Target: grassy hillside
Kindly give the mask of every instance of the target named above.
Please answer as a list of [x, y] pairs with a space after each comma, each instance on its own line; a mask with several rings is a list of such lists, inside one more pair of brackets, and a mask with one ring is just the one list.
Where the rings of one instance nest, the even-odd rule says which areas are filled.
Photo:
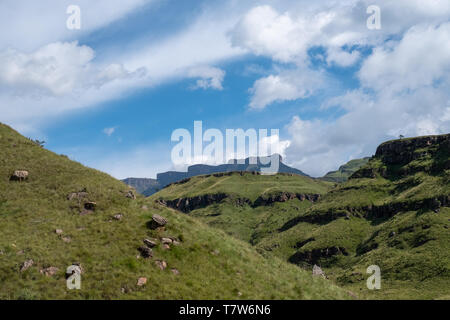
[[[130, 190], [126, 185], [101, 172], [87, 168], [64, 157], [45, 150], [4, 125], [0, 125], [0, 299], [337, 299], [345, 299], [350, 297], [347, 292], [322, 279], [313, 278], [310, 271], [304, 271], [277, 258], [266, 259], [247, 243], [231, 237], [193, 218], [157, 204], [153, 201], [139, 197], [135, 200], [126, 196]], [[70, 290], [66, 289], [65, 270], [74, 263], [80, 263], [83, 268], [81, 290]], [[157, 245], [153, 250], [153, 258], [145, 259], [140, 256], [138, 249], [146, 238], [154, 238]], [[166, 218], [168, 222], [164, 229], [150, 230], [147, 223], [156, 213]], [[25, 181], [14, 181], [9, 178], [17, 170], [26, 170], [30, 174]], [[180, 244], [164, 249], [161, 242], [164, 237], [172, 237]], [[53, 275], [45, 275], [44, 269], [54, 267], [58, 269]], [[156, 265], [157, 260], [166, 261], [167, 268], [162, 270]], [[149, 279], [145, 285], [139, 287], [136, 282], [142, 277]], [[30, 260], [34, 262], [28, 269], [21, 271], [25, 262]], [[96, 202], [94, 211], [85, 211], [95, 205], [89, 202]]]
[[[366, 298], [395, 299], [403, 298], [450, 299], [450, 199], [450, 135], [426, 137], [388, 142], [380, 146], [375, 157], [353, 174], [350, 180], [324, 193], [319, 201], [311, 202], [297, 199], [277, 201], [264, 206], [255, 206], [250, 203], [237, 203], [227, 198], [191, 211], [189, 215], [200, 218], [212, 226], [224, 230], [229, 234], [251, 243], [266, 256], [276, 256], [310, 270], [313, 264], [318, 264], [324, 269], [327, 276], [341, 286], [348, 288]], [[209, 194], [209, 190], [201, 185], [213, 185], [219, 193], [227, 189], [219, 187], [224, 176], [215, 179], [208, 177], [195, 181], [187, 188], [188, 183], [171, 186], [169, 190], [154, 195], [152, 199], [184, 197], [194, 195]], [[271, 179], [279, 182], [280, 177], [246, 176], [235, 175], [222, 183], [234, 179], [234, 191], [238, 196], [255, 198], [265, 189], [252, 180], [262, 179], [261, 186]], [[366, 268], [371, 265], [379, 265], [382, 273], [382, 290], [369, 291], [366, 286]], [[275, 182], [276, 192], [296, 192], [294, 185], [301, 186], [304, 192], [318, 190], [317, 181], [309, 180], [307, 184], [298, 177], [288, 177], [298, 182], [289, 181], [288, 187]]]
[[340, 167], [339, 168], [338, 170], [329, 172], [323, 177], [319, 179], [326, 181], [340, 183], [347, 181], [350, 176], [355, 172], [358, 170], [368, 162], [370, 158], [366, 157], [368, 158], [350, 160], [350, 161]]
[[165, 188], [158, 193], [158, 197], [166, 199], [172, 199], [193, 197], [207, 193], [212, 194], [223, 193], [237, 196], [248, 199], [252, 202], [256, 200], [259, 196], [275, 194], [281, 192], [287, 192], [311, 194], [322, 194], [328, 191], [332, 184], [307, 177], [297, 175], [287, 174], [265, 175], [253, 174], [249, 172], [235, 172], [229, 173], [199, 176], [188, 179], [182, 182], [173, 184]]

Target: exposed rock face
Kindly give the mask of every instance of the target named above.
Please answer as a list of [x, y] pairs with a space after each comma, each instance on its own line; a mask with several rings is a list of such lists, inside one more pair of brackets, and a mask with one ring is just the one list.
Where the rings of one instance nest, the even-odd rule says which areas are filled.
[[196, 209], [205, 207], [215, 203], [218, 203], [229, 196], [225, 195], [227, 194], [220, 193], [218, 194], [209, 194], [195, 197], [191, 198], [183, 198], [172, 200], [159, 200], [159, 204], [160, 203], [174, 209], [187, 213], [191, 211]]
[[284, 202], [295, 199], [302, 201], [308, 200], [306, 201], [316, 202], [320, 200], [320, 194], [298, 194], [286, 192], [282, 192], [278, 194], [260, 196], [253, 204], [249, 199], [243, 198], [235, 198], [229, 195], [223, 193], [213, 194], [209, 194], [187, 198], [181, 198], [173, 200], [158, 199], [157, 202], [168, 207], [187, 213], [197, 209], [206, 207], [213, 204], [218, 203], [225, 199], [231, 199], [236, 206], [240, 206], [249, 205], [254, 207], [270, 205], [276, 202]]
[[17, 170], [11, 175], [10, 180], [13, 181], [23, 181], [27, 179], [29, 175], [29, 172], [24, 170]]
[[154, 214], [152, 217], [152, 219], [149, 224], [149, 225], [151, 229], [156, 229], [162, 227], [166, 225], [168, 221], [166, 219], [159, 215], [158, 214]]
[[417, 201], [395, 202], [379, 206], [367, 206], [351, 208], [352, 207], [332, 208], [325, 212], [316, 212], [295, 218], [289, 221], [278, 230], [281, 231], [286, 231], [299, 223], [304, 222], [319, 224], [325, 224], [342, 217], [346, 218], [352, 216], [364, 218], [371, 220], [380, 219], [386, 219], [391, 217], [400, 212], [411, 211], [416, 211], [424, 208], [439, 212], [440, 207], [450, 207], [450, 195], [442, 195], [435, 197]]
[[[450, 150], [450, 133], [445, 135], [429, 136], [409, 139], [405, 139], [386, 142], [380, 145], [377, 149], [375, 156], [381, 158], [384, 163], [389, 164], [404, 164], [412, 161], [424, 155], [419, 152], [415, 152], [416, 150], [433, 146], [438, 146], [435, 150], [444, 149]], [[427, 152], [434, 152], [430, 148]]]
[[325, 259], [341, 254], [347, 257], [348, 253], [344, 247], [329, 247], [327, 248], [323, 248], [315, 249], [308, 251], [297, 252], [289, 258], [289, 262], [297, 264], [303, 262], [310, 264], [318, 264], [319, 260], [325, 258]]
[[254, 207], [270, 205], [276, 202], [284, 202], [295, 199], [299, 199], [300, 201], [304, 201], [306, 200], [312, 202], [316, 202], [320, 200], [320, 194], [304, 194], [284, 192], [282, 192], [278, 194], [267, 195], [269, 196], [264, 195], [257, 198], [253, 205]]

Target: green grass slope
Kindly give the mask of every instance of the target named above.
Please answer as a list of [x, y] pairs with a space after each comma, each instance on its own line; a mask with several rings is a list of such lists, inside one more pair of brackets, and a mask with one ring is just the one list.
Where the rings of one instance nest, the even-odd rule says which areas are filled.
[[356, 159], [352, 160], [341, 166], [338, 170], [329, 172], [323, 177], [319, 179], [326, 181], [340, 183], [347, 181], [350, 176], [355, 172], [358, 170], [368, 162], [370, 158], [366, 158], [360, 159]]
[[[376, 156], [353, 174], [351, 179], [333, 188], [311, 179], [307, 180], [298, 177], [241, 175], [237, 173], [230, 177], [200, 177], [182, 184], [173, 185], [152, 197], [155, 202], [161, 199], [175, 199], [200, 196], [214, 192], [231, 192], [237, 197], [255, 199], [267, 192], [278, 194], [285, 192], [315, 192], [323, 194], [319, 201], [313, 202], [296, 199], [252, 207], [251, 203], [240, 203], [227, 198], [189, 211], [188, 215], [198, 218], [210, 225], [251, 244], [267, 257], [276, 256], [308, 270], [315, 264], [320, 265], [330, 279], [339, 285], [358, 293], [364, 298], [389, 299], [448, 299], [450, 295], [450, 211], [449, 207], [450, 183], [450, 135], [398, 140], [385, 143], [378, 148]], [[371, 265], [379, 265], [382, 273], [382, 290], [368, 290], [366, 269]], [[274, 188], [266, 191], [268, 186]]]
[[284, 223], [298, 214], [298, 210], [304, 210], [312, 205], [312, 202], [295, 200], [288, 201], [299, 206], [294, 210], [288, 210], [284, 207], [290, 207], [281, 203], [274, 203], [274, 207], [263, 205], [253, 205], [259, 199], [268, 199], [284, 194], [294, 194], [321, 195], [327, 192], [332, 184], [307, 177], [296, 175], [281, 174], [273, 175], [258, 175], [247, 172], [235, 172], [225, 174], [211, 175], [194, 177], [184, 182], [170, 185], [151, 197], [152, 201], [164, 200], [189, 199], [194, 199], [199, 196], [220, 194], [227, 195], [226, 199], [219, 199], [211, 204], [201, 205], [190, 212], [190, 216], [200, 219], [209, 225], [225, 231], [236, 238], [255, 244], [262, 238], [280, 228]]
[[[135, 200], [125, 197], [129, 190], [126, 185], [101, 172], [87, 168], [64, 157], [45, 150], [6, 126], [0, 125], [0, 299], [346, 299], [350, 297], [347, 292], [324, 280], [312, 277], [311, 272], [306, 272], [277, 258], [266, 259], [247, 243], [233, 238], [193, 218], [157, 204], [153, 201], [139, 197]], [[81, 290], [67, 290], [65, 275], [66, 268], [76, 262], [82, 264]], [[156, 238], [158, 244], [153, 250], [154, 258], [146, 259], [139, 256], [138, 247], [142, 246], [144, 238]], [[165, 229], [150, 230], [147, 224], [155, 212], [169, 220]], [[160, 239], [169, 236], [177, 238], [180, 244], [167, 250], [161, 246]], [[10, 181], [10, 177], [15, 170], [27, 170], [29, 174], [27, 181]], [[83, 210], [84, 202], [96, 202], [95, 211], [85, 215], [79, 215]], [[68, 194], [83, 190], [88, 194], [83, 200], [68, 200]], [[49, 267], [55, 267], [59, 269], [52, 277], [39, 272]], [[161, 270], [156, 264], [157, 259], [167, 262], [167, 269]], [[31, 259], [34, 265], [22, 272], [21, 265]], [[139, 277], [146, 277], [149, 281], [143, 286], [137, 286]], [[122, 214], [122, 220], [114, 220], [113, 215]], [[55, 233], [56, 229], [62, 229], [62, 234]]]

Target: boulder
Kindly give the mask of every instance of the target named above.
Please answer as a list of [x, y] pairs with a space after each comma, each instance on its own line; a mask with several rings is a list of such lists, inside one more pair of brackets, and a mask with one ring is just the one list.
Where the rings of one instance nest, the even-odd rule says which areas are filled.
[[123, 215], [121, 214], [117, 214], [113, 216], [113, 219], [119, 221], [123, 218]]
[[169, 244], [169, 245], [173, 243], [173, 240], [170, 238], [162, 238], [161, 241], [162, 244]]
[[11, 175], [10, 180], [13, 181], [23, 181], [27, 179], [29, 175], [29, 172], [24, 170], [17, 170]]
[[312, 270], [313, 276], [320, 276], [324, 278], [326, 278], [325, 274], [321, 268], [319, 266], [315, 265], [313, 267], [313, 272]]
[[152, 229], [156, 229], [160, 227], [162, 227], [166, 225], [168, 221], [164, 218], [157, 214], [154, 214], [151, 221], [150, 222], [150, 228]]
[[48, 277], [51, 276], [55, 275], [59, 270], [57, 267], [50, 267], [46, 268], [42, 269], [41, 268], [40, 273], [43, 274]]
[[35, 262], [31, 259], [27, 260], [21, 265], [21, 267], [20, 271], [23, 272], [30, 268], [34, 263]]
[[136, 196], [133, 191], [129, 190], [126, 194], [125, 196], [130, 199], [135, 200], [136, 200]]
[[157, 242], [154, 240], [148, 239], [144, 239], [143, 241], [146, 246], [150, 248], [156, 247], [157, 246]]
[[156, 263], [155, 264], [162, 270], [165, 270], [167, 267], [167, 263], [166, 261], [158, 260], [154, 262]]
[[146, 246], [142, 246], [138, 248], [138, 250], [141, 254], [142, 257], [147, 258], [151, 258], [153, 256], [153, 252], [152, 249]]
[[144, 286], [147, 282], [147, 278], [145, 277], [140, 277], [137, 282], [137, 286]]

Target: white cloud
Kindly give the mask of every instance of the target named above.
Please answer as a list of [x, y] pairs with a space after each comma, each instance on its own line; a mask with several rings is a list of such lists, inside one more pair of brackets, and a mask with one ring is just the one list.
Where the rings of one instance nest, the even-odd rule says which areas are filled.
[[359, 73], [359, 77], [363, 85], [378, 90], [390, 90], [395, 91], [410, 90], [414, 90], [423, 86], [429, 86], [442, 79], [448, 81], [450, 73], [450, 23], [446, 23], [437, 27], [429, 26], [417, 26], [410, 29], [394, 48], [377, 47], [374, 52], [364, 63]]
[[327, 63], [330, 65], [335, 64], [342, 67], [348, 67], [353, 65], [359, 60], [361, 55], [360, 55], [359, 51], [354, 50], [356, 51], [349, 52], [345, 51], [340, 48], [334, 47], [329, 47], [327, 51]]
[[[0, 49], [13, 48], [17, 50], [21, 50], [32, 51], [49, 43], [61, 41], [69, 41], [87, 34], [93, 31], [106, 26], [115, 21], [125, 17], [136, 9], [159, 0], [98, 0], [94, 1], [88, 0], [79, 0], [75, 1], [71, 0], [42, 0], [38, 1], [18, 0], [2, 0], [0, 3], [0, 30], [3, 30], [0, 39]], [[69, 16], [66, 12], [67, 6], [76, 4], [81, 8], [81, 30], [75, 31], [67, 29], [66, 25], [66, 21]]]
[[103, 69], [91, 64], [95, 56], [94, 50], [86, 46], [81, 46], [76, 42], [66, 43], [56, 42], [45, 46], [32, 53], [24, 53], [9, 49], [0, 53], [0, 83], [5, 91], [5, 86], [11, 89], [14, 93], [21, 96], [31, 94], [35, 96], [46, 95], [61, 96], [73, 93], [75, 91], [85, 90], [93, 86], [100, 87], [108, 82], [133, 76], [132, 72], [127, 71], [120, 65], [110, 65]]
[[197, 89], [199, 88], [204, 89], [208, 89], [223, 90], [222, 82], [223, 82], [226, 72], [218, 68], [206, 66], [200, 66], [198, 67], [193, 67], [187, 70], [187, 77], [192, 78], [201, 78], [196, 81], [196, 85], [192, 89]]
[[116, 127], [112, 127], [108, 128], [104, 128], [103, 130], [103, 133], [107, 135], [108, 136], [110, 136], [114, 133], [116, 129]]
[[270, 75], [256, 81], [250, 91], [252, 95], [250, 104], [250, 108], [255, 109], [263, 109], [267, 106], [275, 102], [282, 101], [292, 101], [302, 98], [306, 98], [310, 96], [324, 84], [325, 78], [321, 72], [307, 69], [302, 70], [297, 69], [292, 71], [284, 71], [277, 75]]

